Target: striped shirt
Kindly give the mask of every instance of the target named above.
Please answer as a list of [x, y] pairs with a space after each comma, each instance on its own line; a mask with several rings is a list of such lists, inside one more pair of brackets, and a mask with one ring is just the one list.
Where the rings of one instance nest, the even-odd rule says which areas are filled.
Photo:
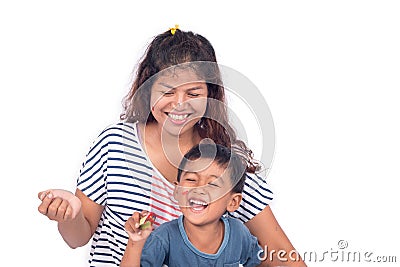
[[[162, 176], [160, 172], [154, 167], [143, 149], [138, 137], [137, 123], [119, 123], [107, 127], [94, 142], [87, 155], [77, 180], [77, 187], [92, 200], [105, 207], [94, 235], [91, 247], [89, 262], [90, 266], [118, 266], [122, 258], [128, 240], [128, 236], [124, 229], [124, 225], [127, 219], [136, 211], [148, 210], [156, 214], [157, 218], [155, 224], [155, 228], [163, 223], [177, 218], [181, 215], [179, 207], [173, 197], [174, 186]], [[266, 207], [272, 199], [272, 193], [264, 179], [254, 174], [248, 174], [243, 194], [243, 198], [240, 208], [229, 215], [246, 222]]]

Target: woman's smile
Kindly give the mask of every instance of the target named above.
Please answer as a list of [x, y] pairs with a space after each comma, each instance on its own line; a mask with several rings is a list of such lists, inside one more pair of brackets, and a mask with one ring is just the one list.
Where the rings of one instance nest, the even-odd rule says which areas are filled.
[[192, 113], [180, 113], [166, 112], [166, 114], [169, 118], [172, 123], [176, 124], [181, 125], [187, 122], [188, 120], [188, 119]]

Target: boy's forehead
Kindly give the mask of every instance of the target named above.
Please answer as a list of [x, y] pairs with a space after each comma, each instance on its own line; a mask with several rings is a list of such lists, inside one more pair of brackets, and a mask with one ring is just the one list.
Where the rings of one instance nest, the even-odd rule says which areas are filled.
[[206, 175], [215, 175], [219, 176], [223, 175], [226, 170], [226, 168], [217, 164], [213, 159], [203, 158], [199, 158], [201, 159], [193, 160], [189, 160], [184, 167], [183, 172], [192, 172], [201, 174]]

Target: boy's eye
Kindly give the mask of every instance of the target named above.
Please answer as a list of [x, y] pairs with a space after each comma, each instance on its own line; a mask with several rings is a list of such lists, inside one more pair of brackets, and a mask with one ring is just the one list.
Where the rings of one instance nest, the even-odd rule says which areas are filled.
[[212, 182], [208, 184], [211, 185], [213, 187], [221, 188], [220, 187], [218, 184]]
[[185, 178], [185, 182], [186, 181], [192, 182], [196, 180], [192, 178], [191, 178]]

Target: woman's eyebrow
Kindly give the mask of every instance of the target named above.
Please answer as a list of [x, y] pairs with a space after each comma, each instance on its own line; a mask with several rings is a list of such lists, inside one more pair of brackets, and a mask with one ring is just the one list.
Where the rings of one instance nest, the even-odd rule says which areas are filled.
[[[175, 89], [176, 87], [172, 85], [167, 84], [163, 82], [159, 82], [159, 84], [169, 89]], [[194, 87], [187, 88], [186, 91], [198, 90], [205, 89], [200, 86], [192, 86]]]
[[170, 89], [174, 89], [174, 86], [172, 86], [168, 84], [161, 82], [159, 82], [159, 84]]

